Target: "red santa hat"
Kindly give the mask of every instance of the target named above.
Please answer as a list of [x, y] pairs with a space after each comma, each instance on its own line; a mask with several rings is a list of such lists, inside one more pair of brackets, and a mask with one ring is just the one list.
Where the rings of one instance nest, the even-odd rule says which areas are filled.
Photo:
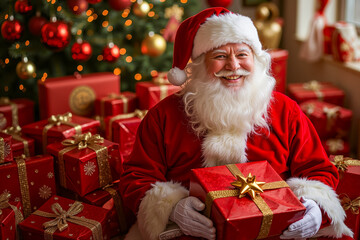
[[251, 47], [255, 54], [261, 55], [262, 51], [262, 46], [259, 39], [257, 31], [251, 19], [245, 16], [231, 12], [224, 8], [216, 7], [206, 9], [182, 22], [177, 31], [174, 46], [172, 69], [168, 72], [168, 80], [174, 85], [182, 85], [186, 80], [187, 76], [184, 70], [190, 58], [194, 59], [211, 50], [227, 44], [228, 43], [245, 43]]

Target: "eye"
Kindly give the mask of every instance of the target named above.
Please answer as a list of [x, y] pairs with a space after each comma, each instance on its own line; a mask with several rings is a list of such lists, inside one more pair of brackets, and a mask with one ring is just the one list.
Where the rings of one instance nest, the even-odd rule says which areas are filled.
[[238, 53], [237, 56], [237, 57], [242, 58], [247, 57], [249, 54], [245, 52], [240, 52], [242, 53]]
[[222, 54], [218, 55], [217, 55], [213, 58], [218, 59], [225, 59], [226, 57], [226, 55]]

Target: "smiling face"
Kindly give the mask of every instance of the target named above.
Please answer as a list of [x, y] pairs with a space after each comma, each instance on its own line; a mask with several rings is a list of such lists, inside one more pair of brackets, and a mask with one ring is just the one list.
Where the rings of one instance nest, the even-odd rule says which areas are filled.
[[247, 44], [241, 43], [230, 43], [210, 51], [205, 54], [205, 60], [206, 70], [210, 77], [211, 76], [217, 78], [221, 81], [223, 85], [229, 88], [236, 90], [242, 87], [244, 83], [246, 76], [250, 75], [253, 71], [254, 67], [254, 58], [253, 53], [251, 49]]

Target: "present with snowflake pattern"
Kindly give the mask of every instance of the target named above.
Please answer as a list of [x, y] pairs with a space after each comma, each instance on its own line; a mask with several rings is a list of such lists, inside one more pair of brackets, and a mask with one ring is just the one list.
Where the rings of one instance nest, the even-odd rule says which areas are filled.
[[18, 202], [19, 200], [22, 204], [25, 218], [47, 201], [52, 195], [56, 194], [56, 190], [54, 170], [53, 157], [49, 155], [40, 155], [28, 158], [22, 157], [15, 158], [12, 162], [1, 165], [0, 170], [0, 194], [9, 193], [11, 197], [10, 197], [9, 201]]
[[4, 133], [0, 132], [0, 164], [11, 162], [13, 159], [12, 150], [11, 146], [12, 136]]
[[19, 234], [17, 230], [17, 225], [23, 220], [23, 216], [21, 202], [13, 202], [9, 201], [10, 197], [10, 193], [2, 193], [4, 194], [0, 194], [0, 239], [14, 240], [19, 238]]
[[81, 196], [83, 196], [112, 182], [113, 181], [118, 180], [122, 171], [122, 158], [120, 154], [118, 144], [104, 139], [97, 134], [86, 133], [84, 134], [76, 135], [61, 142], [52, 143], [47, 146], [47, 152], [54, 156], [56, 160], [55, 168], [59, 185], [64, 188], [75, 192]]

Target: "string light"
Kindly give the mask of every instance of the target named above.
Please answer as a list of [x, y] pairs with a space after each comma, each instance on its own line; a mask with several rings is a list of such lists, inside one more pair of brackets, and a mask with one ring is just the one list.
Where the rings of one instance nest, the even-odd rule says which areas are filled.
[[15, 45], [16, 49], [19, 49], [20, 48], [20, 44], [18, 43]]
[[8, 86], [5, 86], [4, 89], [5, 92], [8, 92], [9, 89]]
[[134, 59], [130, 56], [127, 56], [125, 59], [125, 61], [129, 63], [133, 61], [131, 60]]
[[62, 7], [60, 6], [59, 7], [58, 5], [57, 10], [59, 13], [62, 9]]
[[30, 42], [31, 41], [27, 40], [25, 42], [25, 46], [29, 46]]
[[126, 54], [126, 49], [125, 48], [121, 48], [119, 52], [120, 52], [121, 56], [122, 55]]
[[24, 88], [23, 84], [20, 84], [19, 87], [20, 90], [23, 90]]
[[181, 0], [180, 2], [184, 4], [188, 3], [187, 2], [187, 0]]
[[102, 61], [103, 59], [103, 55], [98, 55], [97, 59], [98, 61]]
[[80, 36], [82, 34], [82, 30], [80, 29], [78, 29], [76, 34]]
[[83, 66], [82, 65], [78, 65], [77, 68], [77, 69], [79, 72], [83, 71]]
[[113, 26], [109, 26], [107, 29], [108, 33], [109, 32], [113, 31]]
[[103, 21], [102, 24], [103, 27], [107, 27], [109, 23], [108, 21]]
[[9, 58], [6, 58], [4, 62], [6, 63], [4, 64], [8, 64], [10, 62]]
[[109, 12], [107, 11], [109, 10], [103, 10], [102, 14], [103, 16], [107, 16]]
[[6, 21], [8, 19], [9, 15], [7, 13], [4, 18]]
[[126, 37], [127, 40], [131, 40], [132, 39], [132, 35], [131, 34], [127, 34]]
[[152, 77], [154, 77], [158, 75], [158, 71], [154, 70], [153, 69], [150, 73]]
[[115, 68], [113, 72], [115, 75], [120, 75], [121, 73], [121, 69], [119, 68]]
[[90, 9], [86, 11], [86, 15], [89, 16], [92, 14], [92, 9], [91, 11]]
[[155, 16], [155, 12], [154, 11], [150, 11], [148, 14], [149, 17], [154, 17]]
[[138, 81], [140, 81], [142, 79], [142, 75], [139, 73], [138, 73], [134, 75], [134, 79]]
[[125, 26], [130, 26], [132, 24], [132, 20], [129, 19], [125, 21]]

